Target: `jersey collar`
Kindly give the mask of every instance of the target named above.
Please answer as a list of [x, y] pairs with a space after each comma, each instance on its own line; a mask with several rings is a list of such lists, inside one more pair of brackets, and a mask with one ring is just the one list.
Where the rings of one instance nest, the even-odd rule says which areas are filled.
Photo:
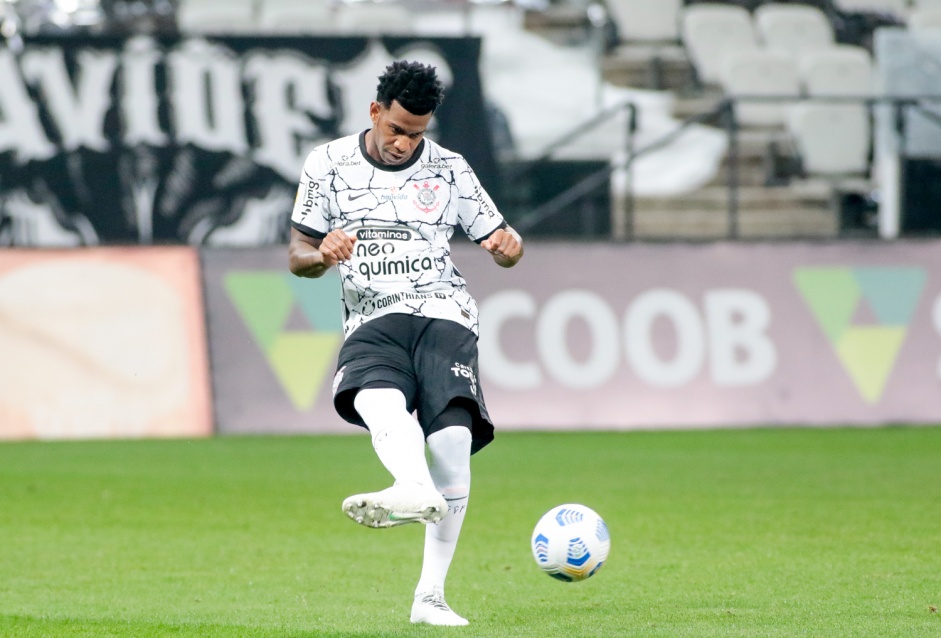
[[400, 165], [387, 165], [377, 161], [369, 155], [366, 148], [365, 135], [370, 129], [366, 129], [359, 135], [359, 144], [361, 153], [367, 162], [374, 167], [380, 170], [391, 172], [397, 172], [411, 167], [418, 161], [425, 148], [425, 139], [423, 138], [408, 161]]

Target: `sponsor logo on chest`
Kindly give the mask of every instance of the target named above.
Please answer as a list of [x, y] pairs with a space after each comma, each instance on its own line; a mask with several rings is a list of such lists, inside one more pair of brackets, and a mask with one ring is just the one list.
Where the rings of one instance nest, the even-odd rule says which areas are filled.
[[363, 228], [356, 232], [357, 241], [354, 248], [354, 259], [351, 265], [365, 280], [370, 281], [377, 278], [396, 279], [406, 278], [410, 280], [434, 269], [432, 257], [423, 249], [428, 245], [412, 231], [405, 229], [383, 228]]
[[405, 200], [409, 199], [409, 194], [398, 187], [391, 187], [388, 193], [384, 193], [379, 197], [380, 201], [390, 201]]

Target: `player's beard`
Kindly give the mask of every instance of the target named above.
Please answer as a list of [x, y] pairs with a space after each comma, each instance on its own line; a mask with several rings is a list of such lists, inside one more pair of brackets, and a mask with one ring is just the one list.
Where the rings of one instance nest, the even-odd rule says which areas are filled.
[[412, 153], [402, 154], [396, 154], [389, 146], [383, 150], [382, 155], [383, 162], [390, 165], [400, 165], [406, 162], [410, 159]]

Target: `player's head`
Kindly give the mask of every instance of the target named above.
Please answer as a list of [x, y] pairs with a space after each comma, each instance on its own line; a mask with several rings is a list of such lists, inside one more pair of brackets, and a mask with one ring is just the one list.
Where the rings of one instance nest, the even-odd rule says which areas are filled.
[[443, 99], [443, 87], [436, 74], [434, 67], [415, 62], [397, 61], [387, 67], [385, 73], [380, 76], [376, 100], [371, 103], [369, 112], [374, 127], [367, 134], [366, 144], [368, 153], [374, 159], [386, 165], [401, 165], [409, 161], [421, 142], [434, 111]]
[[396, 101], [406, 110], [415, 115], [432, 114], [444, 99], [443, 86], [439, 80], [434, 67], [424, 65], [418, 62], [396, 61], [387, 67], [384, 74], [379, 77], [376, 101], [387, 109]]

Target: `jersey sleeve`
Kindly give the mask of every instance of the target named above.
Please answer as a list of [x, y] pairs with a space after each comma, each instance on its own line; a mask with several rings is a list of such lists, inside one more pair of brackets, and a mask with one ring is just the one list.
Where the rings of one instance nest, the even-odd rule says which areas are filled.
[[330, 231], [331, 223], [329, 201], [327, 194], [329, 165], [326, 160], [324, 148], [320, 146], [309, 154], [304, 164], [291, 219], [292, 226], [299, 231], [311, 237], [322, 238]]
[[463, 169], [458, 172], [455, 180], [458, 192], [458, 221], [468, 237], [478, 243], [485, 239], [496, 230], [506, 226], [505, 221], [487, 192], [483, 188], [474, 172], [467, 162], [462, 157], [461, 162]]

